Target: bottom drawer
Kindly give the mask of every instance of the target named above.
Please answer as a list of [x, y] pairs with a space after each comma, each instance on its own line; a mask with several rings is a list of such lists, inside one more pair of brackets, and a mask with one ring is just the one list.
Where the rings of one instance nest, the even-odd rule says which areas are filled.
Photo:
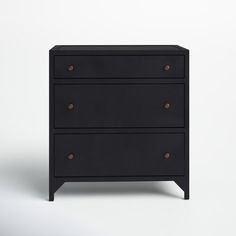
[[116, 133], [102, 134], [98, 133], [96, 134], [70, 134], [72, 135], [59, 134], [55, 135], [55, 175], [58, 176], [114, 176], [146, 176], [169, 175], [184, 175], [184, 134], [167, 134], [153, 133], [149, 134], [145, 133], [132, 134], [128, 133]]

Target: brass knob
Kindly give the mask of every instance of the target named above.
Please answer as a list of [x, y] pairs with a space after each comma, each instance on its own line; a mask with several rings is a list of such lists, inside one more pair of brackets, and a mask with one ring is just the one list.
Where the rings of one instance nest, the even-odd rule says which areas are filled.
[[170, 159], [171, 155], [169, 152], [166, 152], [164, 155], [165, 160], [166, 159]]
[[75, 158], [75, 154], [73, 153], [70, 153], [70, 155], [69, 153], [67, 157], [70, 161], [71, 160]]
[[171, 68], [172, 67], [168, 64], [164, 66], [164, 70], [167, 71], [169, 71]]
[[171, 106], [172, 105], [168, 102], [167, 101], [164, 105], [164, 108], [168, 110]]
[[69, 110], [73, 110], [74, 109], [74, 105], [75, 104], [71, 103], [70, 104], [69, 103], [67, 107], [68, 109]]
[[67, 67], [68, 71], [73, 71], [74, 69], [74, 65], [68, 65], [68, 69]]

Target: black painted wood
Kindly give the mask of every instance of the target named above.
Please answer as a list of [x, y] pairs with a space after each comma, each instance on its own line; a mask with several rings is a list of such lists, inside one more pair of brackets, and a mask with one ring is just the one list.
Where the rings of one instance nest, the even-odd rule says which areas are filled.
[[188, 63], [189, 57], [188, 50], [175, 45], [127, 46], [70, 46], [63, 45], [54, 47], [50, 51], [50, 95], [49, 166], [49, 201], [54, 200], [54, 194], [64, 182], [78, 181], [166, 181], [171, 180], [176, 182], [185, 193], [185, 199], [189, 199], [189, 67]]
[[[114, 56], [112, 55], [102, 56], [98, 55], [96, 56], [55, 56], [55, 77], [58, 78], [118, 78], [130, 77], [132, 78], [147, 77], [184, 77], [184, 56], [144, 56], [118, 55]], [[171, 65], [171, 67], [167, 72], [165, 69], [165, 65]], [[68, 66], [73, 65], [73, 70], [68, 70]]]
[[[109, 84], [105, 85], [101, 84], [77, 85], [55, 85], [55, 128], [72, 128], [95, 127], [184, 127], [184, 84], [158, 84], [152, 85], [148, 84], [144, 85], [136, 84]], [[73, 109], [68, 110], [68, 104], [73, 104]], [[165, 108], [166, 103], [170, 104], [170, 108]]]
[[[56, 158], [55, 163], [55, 176], [139, 176], [162, 175], [184, 175], [184, 134], [149, 134], [145, 133], [141, 134], [126, 133], [116, 134], [101, 134], [85, 134], [55, 135], [55, 154]], [[70, 153], [74, 153], [74, 158], [70, 161], [67, 157]], [[170, 158], [165, 158], [166, 152], [170, 153]]]

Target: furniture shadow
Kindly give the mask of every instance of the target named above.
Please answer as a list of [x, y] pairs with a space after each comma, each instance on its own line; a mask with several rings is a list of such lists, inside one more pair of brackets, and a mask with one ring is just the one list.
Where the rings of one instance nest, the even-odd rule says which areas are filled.
[[46, 157], [44, 153], [40, 152], [36, 153], [26, 153], [16, 152], [18, 153], [13, 152], [8, 154], [8, 158], [1, 162], [0, 171], [0, 178], [4, 180], [6, 184], [7, 182], [9, 187], [19, 194], [31, 196], [32, 197], [48, 199], [47, 195], [48, 189], [48, 175], [49, 177], [48, 168], [48, 157]]
[[[1, 178], [4, 178], [15, 191], [21, 191], [25, 195], [48, 200], [49, 165], [48, 156], [41, 152], [38, 152], [40, 153], [24, 154], [18, 153], [10, 157], [1, 167]], [[134, 195], [140, 196], [147, 195], [154, 195], [158, 197], [162, 196], [176, 198], [181, 198], [181, 194], [174, 190], [178, 187], [174, 187], [175, 183], [173, 182], [151, 182], [147, 181], [141, 182], [134, 182], [82, 182], [64, 183], [55, 194], [55, 198], [65, 196], [84, 196], [89, 197], [119, 195], [125, 195], [123, 196]]]
[[148, 196], [154, 195], [158, 197], [164, 196], [174, 198], [180, 198], [180, 195], [176, 194], [172, 187], [175, 183], [156, 181], [131, 181], [127, 182], [81, 182], [65, 183], [61, 187], [56, 193], [55, 198], [57, 194], [60, 197], [64, 195], [93, 197], [94, 196], [105, 196], [105, 195], [109, 196], [114, 195], [114, 196], [121, 195], [126, 196], [133, 195], [143, 197], [144, 195]]

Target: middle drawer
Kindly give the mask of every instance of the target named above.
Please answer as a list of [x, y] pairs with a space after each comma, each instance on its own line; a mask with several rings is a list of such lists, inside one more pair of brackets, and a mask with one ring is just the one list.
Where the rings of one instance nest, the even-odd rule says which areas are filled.
[[100, 84], [84, 85], [55, 85], [55, 128], [78, 128], [101, 127], [184, 127], [184, 84], [140, 84], [136, 85], [132, 84]]

